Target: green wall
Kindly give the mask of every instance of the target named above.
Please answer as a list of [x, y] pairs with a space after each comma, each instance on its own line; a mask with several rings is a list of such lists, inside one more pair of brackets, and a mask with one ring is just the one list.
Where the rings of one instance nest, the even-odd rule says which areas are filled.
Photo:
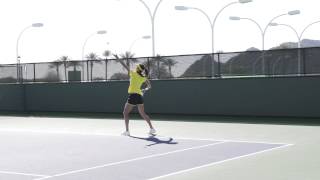
[[292, 116], [315, 117], [320, 117], [319, 105], [320, 95], [320, 90], [319, 77], [288, 78], [252, 78], [230, 79], [205, 80], [163, 81], [154, 84], [154, 89], [152, 93], [150, 91], [150, 101], [147, 102], [149, 112], [166, 113], [199, 114], [232, 115], [267, 116]]
[[[145, 96], [146, 112], [151, 113], [174, 114], [211, 115], [238, 115], [261, 116], [282, 116], [305, 117], [320, 117], [319, 105], [320, 95], [320, 76], [314, 76], [312, 77], [288, 77], [266, 78], [209, 79], [179, 80], [156, 80], [152, 81], [152, 88]], [[113, 81], [101, 83], [63, 83], [25, 84], [25, 103], [26, 111], [85, 112], [100, 112], [121, 113], [127, 97], [127, 93], [128, 81]], [[0, 90], [1, 94], [6, 93], [10, 95], [5, 98], [13, 101], [8, 105], [0, 107], [2, 111], [7, 107], [13, 107], [17, 106], [17, 110], [23, 109], [23, 88], [19, 86], [0, 85]], [[4, 101], [0, 99], [1, 103]]]
[[0, 85], [0, 111], [15, 111], [20, 112], [24, 111], [24, 87], [23, 85], [15, 84], [7, 84], [5, 85]]
[[126, 101], [126, 87], [129, 82], [109, 82], [107, 83], [64, 83], [56, 84], [52, 83], [40, 84], [27, 84], [26, 87], [26, 103], [27, 111], [41, 111], [76, 112], [109, 112], [116, 113], [121, 112], [122, 108], [122, 104]]

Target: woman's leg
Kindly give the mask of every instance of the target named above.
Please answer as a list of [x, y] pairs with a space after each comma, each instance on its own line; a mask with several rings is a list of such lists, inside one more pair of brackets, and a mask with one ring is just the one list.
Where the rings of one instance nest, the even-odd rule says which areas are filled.
[[128, 103], [126, 103], [123, 111], [123, 115], [125, 120], [125, 123], [126, 131], [129, 131], [129, 115], [132, 110], [134, 106], [135, 105], [132, 105]]
[[137, 107], [138, 105], [138, 110], [141, 116], [145, 121], [146, 119], [146, 121], [148, 124], [150, 128], [150, 129], [154, 129], [150, 120], [149, 116], [145, 113], [144, 108], [144, 104], [138, 104]]

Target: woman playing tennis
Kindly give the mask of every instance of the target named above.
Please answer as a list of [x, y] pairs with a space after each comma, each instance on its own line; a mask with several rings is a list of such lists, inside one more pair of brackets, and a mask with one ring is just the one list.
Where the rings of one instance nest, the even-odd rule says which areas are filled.
[[[154, 135], [156, 132], [151, 123], [149, 116], [145, 113], [144, 108], [143, 95], [147, 90], [151, 89], [151, 84], [147, 77], [148, 77], [148, 71], [144, 65], [143, 64], [139, 64], [137, 65], [135, 70], [130, 70], [130, 69], [122, 60], [118, 59], [119, 61], [123, 66], [129, 73], [130, 79], [130, 84], [128, 89], [128, 93], [129, 95], [123, 111], [124, 119], [125, 119], [125, 123], [126, 131], [121, 135], [130, 136], [129, 125], [129, 115], [133, 108], [133, 107], [137, 106], [138, 108], [139, 113], [143, 119], [147, 122], [150, 128], [149, 134]], [[141, 88], [144, 83], [146, 83], [146, 88], [142, 89]]]

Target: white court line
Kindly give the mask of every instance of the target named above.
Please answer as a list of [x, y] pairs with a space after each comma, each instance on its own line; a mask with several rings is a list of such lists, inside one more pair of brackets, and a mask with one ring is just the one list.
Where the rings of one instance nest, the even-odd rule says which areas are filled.
[[239, 156], [233, 158], [227, 159], [220, 161], [215, 162], [203, 165], [192, 168], [187, 169], [183, 170], [168, 174], [152, 178], [148, 179], [149, 180], [156, 180], [167, 177], [171, 176], [188, 172], [194, 170], [198, 169], [215, 165], [230, 161], [242, 158], [259, 154], [269, 151], [286, 147], [291, 146], [292, 146], [291, 144], [287, 144], [279, 147], [272, 148], [261, 151], [240, 156]]
[[119, 132], [119, 135], [103, 133], [92, 133], [80, 132], [62, 131], [44, 130], [36, 130], [22, 129], [14, 128], [16, 129], [11, 128], [1, 129], [0, 127], [0, 131], [5, 132], [23, 132], [36, 133], [53, 134], [62, 134], [79, 135], [83, 135], [100, 136], [110, 136], [117, 137], [121, 136]]
[[[0, 131], [7, 132], [21, 132], [40, 133], [57, 134], [61, 134], [80, 135], [99, 136], [105, 136], [118, 137], [122, 137], [122, 135], [111, 134], [103, 133], [93, 133], [79, 132], [61, 131], [43, 130], [35, 130], [17, 129], [0, 129]], [[258, 141], [249, 141], [241, 140], [223, 139], [217, 139], [203, 138], [199, 138], [181, 137], [172, 137], [173, 139], [180, 140], [186, 140], [205, 141], [215, 141], [234, 142], [253, 143], [273, 144], [286, 145], [295, 145], [291, 143], [274, 142]], [[157, 137], [161, 137], [161, 134], [160, 136]]]
[[263, 144], [278, 145], [295, 145], [291, 143], [275, 142], [277, 143], [273, 142], [259, 141], [252, 141], [238, 140], [222, 139], [218, 139], [202, 138], [192, 138], [184, 137], [180, 137], [176, 139], [187, 140], [191, 140], [208, 141], [217, 141], [232, 142], [249, 143], [259, 143]]
[[33, 174], [27, 173], [16, 172], [6, 171], [0, 171], [0, 174], [4, 174], [19, 175], [29, 176], [42, 177], [48, 177], [48, 175]]
[[[152, 180], [173, 175], [178, 174], [197, 169], [218, 164], [240, 158], [250, 156], [279, 148], [283, 148], [285, 147], [294, 145], [295, 144], [281, 143], [266, 142], [260, 141], [246, 141], [238, 140], [222, 139], [224, 140], [212, 139], [191, 138], [187, 138], [177, 137], [178, 138], [173, 138], [179, 140], [179, 139], [183, 140], [216, 141], [222, 141], [218, 143], [209, 144], [204, 146], [195, 147], [182, 150], [180, 150], [159, 154], [132, 159], [113, 163], [106, 164], [94, 167], [72, 171], [51, 176], [38, 175], [42, 177], [33, 180], [39, 180], [51, 178], [79, 172], [87, 171], [92, 169], [96, 169], [105, 167], [129, 162], [134, 161], [150, 158], [158, 156], [161, 156], [169, 154], [188, 150], [201, 148], [206, 147], [213, 145], [220, 144], [228, 142], [235, 142], [254, 143], [273, 144], [277, 144], [282, 145], [282, 146], [261, 151], [233, 158], [227, 159], [222, 161], [216, 162], [201, 166], [189, 169], [184, 170], [158, 177], [152, 178]], [[117, 137], [121, 137], [121, 135], [110, 134], [104, 133], [85, 133], [81, 132], [59, 131], [51, 131], [37, 130], [15, 129], [0, 129], [0, 131], [9, 132], [25, 132], [38, 133], [59, 134], [63, 134], [82, 135], [105, 136]]]
[[208, 145], [197, 146], [189, 148], [178, 150], [162, 153], [146, 156], [136, 158], [132, 159], [115, 162], [97, 166], [92, 167], [88, 168], [71, 171], [63, 173], [45, 177], [34, 179], [35, 180], [41, 180], [46, 179], [63, 176], [66, 175], [77, 173], [91, 170], [96, 169], [112, 166], [122, 164], [140, 160], [162, 156], [181, 152], [190, 150], [199, 149], [203, 148], [220, 144], [227, 143], [225, 142], [214, 142], [216, 143], [206, 144]]

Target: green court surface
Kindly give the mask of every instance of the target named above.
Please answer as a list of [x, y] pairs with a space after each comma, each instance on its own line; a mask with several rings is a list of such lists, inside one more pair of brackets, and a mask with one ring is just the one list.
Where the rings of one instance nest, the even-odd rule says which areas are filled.
[[[189, 180], [194, 179], [243, 180], [303, 180], [316, 180], [320, 179], [319, 167], [320, 163], [320, 126], [315, 123], [304, 123], [307, 119], [292, 119], [288, 118], [284, 119], [269, 118], [223, 117], [177, 117], [151, 116], [155, 127], [160, 135], [177, 138], [206, 139], [214, 140], [254, 142], [278, 143], [291, 144], [290, 146], [248, 156], [242, 157], [211, 165], [189, 169], [171, 174], [165, 175], [155, 179], [185, 179]], [[101, 116], [92, 118], [88, 117], [70, 117], [54, 116], [50, 117], [38, 116], [0, 116], [0, 131], [5, 132], [36, 132], [59, 133], [84, 134], [120, 135], [124, 129], [124, 123], [120, 115], [107, 118]], [[147, 124], [138, 118], [134, 118], [135, 120], [130, 120], [131, 135], [145, 135], [148, 131]], [[316, 118], [311, 121], [319, 122]]]

